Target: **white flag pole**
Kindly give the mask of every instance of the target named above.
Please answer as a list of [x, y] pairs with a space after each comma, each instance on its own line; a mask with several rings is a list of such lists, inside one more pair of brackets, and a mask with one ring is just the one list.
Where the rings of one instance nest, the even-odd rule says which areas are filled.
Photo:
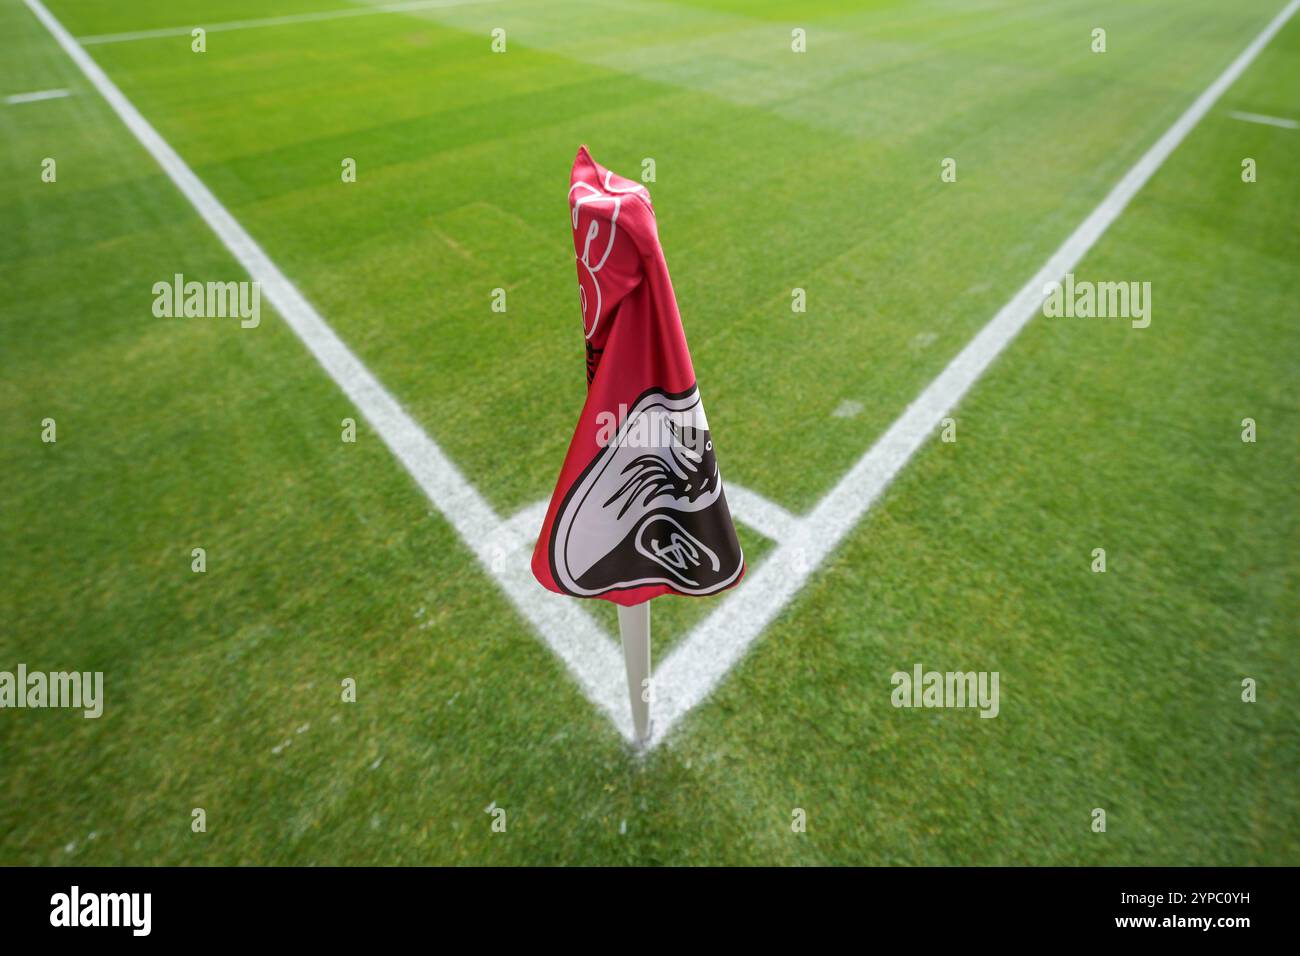
[[640, 743], [647, 741], [650, 735], [650, 699], [651, 656], [650, 633], [650, 600], [631, 607], [618, 606], [618, 617], [626, 667], [630, 702], [636, 739]]

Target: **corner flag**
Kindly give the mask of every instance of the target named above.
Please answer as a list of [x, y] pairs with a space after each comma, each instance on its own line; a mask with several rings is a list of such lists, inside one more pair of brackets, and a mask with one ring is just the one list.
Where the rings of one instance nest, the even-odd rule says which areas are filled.
[[533, 554], [532, 571], [544, 587], [563, 594], [617, 602], [637, 738], [648, 737], [649, 599], [666, 594], [699, 596], [717, 593], [740, 582], [745, 564], [724, 493], [712, 432], [705, 414], [657, 230], [653, 206], [646, 188], [597, 165], [584, 145], [579, 150], [572, 169], [569, 196], [586, 351], [587, 395]]
[[587, 358], [588, 393], [534, 552], [531, 568], [540, 582], [552, 591], [633, 606], [663, 594], [710, 595], [735, 585], [743, 575], [745, 565], [723, 489], [713, 437], [704, 412], [647, 189], [596, 164], [584, 145], [575, 157], [569, 194]]

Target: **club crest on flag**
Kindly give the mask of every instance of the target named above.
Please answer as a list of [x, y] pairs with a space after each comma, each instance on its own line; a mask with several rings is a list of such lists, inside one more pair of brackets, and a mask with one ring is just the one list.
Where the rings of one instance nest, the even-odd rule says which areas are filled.
[[575, 160], [569, 193], [583, 331], [586, 342], [588, 394], [533, 554], [533, 573], [546, 588], [573, 596], [603, 598], [630, 607], [662, 594], [709, 595], [735, 585], [744, 574], [744, 561], [727, 504], [712, 432], [705, 414], [658, 235], [653, 207], [646, 188], [600, 167], [583, 146]]
[[612, 442], [597, 455], [578, 481], [568, 491], [559, 510], [550, 551], [555, 578], [570, 595], [597, 596], [607, 591], [662, 583], [683, 594], [704, 595], [724, 589], [737, 580], [743, 568], [726, 505], [712, 440], [697, 387], [681, 395], [669, 395], [654, 389], [635, 404]]

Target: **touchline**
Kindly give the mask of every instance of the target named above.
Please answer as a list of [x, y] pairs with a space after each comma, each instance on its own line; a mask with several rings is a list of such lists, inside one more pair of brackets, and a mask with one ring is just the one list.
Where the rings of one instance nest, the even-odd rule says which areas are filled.
[[85, 718], [98, 719], [103, 713], [103, 672], [48, 672], [34, 671], [29, 673], [25, 664], [19, 663], [16, 672], [0, 671], [0, 709], [15, 708], [64, 708], [83, 709]]

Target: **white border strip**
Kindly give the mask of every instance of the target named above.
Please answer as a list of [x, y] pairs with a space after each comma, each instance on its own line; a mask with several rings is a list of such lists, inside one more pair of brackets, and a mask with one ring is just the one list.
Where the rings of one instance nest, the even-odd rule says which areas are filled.
[[690, 640], [673, 649], [655, 674], [656, 699], [651, 747], [660, 742], [684, 715], [701, 702], [744, 654], [751, 643], [795, 596], [815, 569], [834, 550], [926, 440], [1041, 307], [1045, 286], [1073, 269], [1149, 179], [1300, 7], [1300, 0], [1292, 0], [1154, 144], [1024, 286], [967, 345], [807, 516], [800, 520], [797, 534], [785, 541], [692, 634]]
[[207, 33], [289, 25], [379, 14], [408, 12], [493, 2], [497, 0], [409, 0], [409, 1], [366, 7], [357, 7], [206, 24], [198, 22], [189, 25], [119, 33], [84, 36], [76, 39], [83, 45], [106, 44], [178, 36], [190, 36], [195, 28], [203, 28]]
[[11, 105], [42, 101], [67, 97], [71, 95], [71, 90], [60, 88], [9, 95], [5, 97], [5, 103]]
[[518, 609], [564, 662], [587, 696], [607, 715], [629, 742], [634, 737], [625, 693], [621, 655], [577, 601], [544, 591], [531, 576], [527, 565], [507, 559], [531, 542], [519, 540], [517, 531], [499, 517], [441, 450], [348, 348], [277, 266], [39, 0], [25, 0], [26, 4], [252, 278], [260, 284], [264, 296], [369, 423]]
[[1300, 129], [1300, 121], [1241, 111], [1234, 111], [1229, 114], [1231, 118], [1242, 121], [1288, 129]]
[[727, 502], [733, 514], [767, 538], [778, 542], [789, 538], [795, 531], [800, 520], [776, 503], [742, 486], [726, 480], [724, 487]]

